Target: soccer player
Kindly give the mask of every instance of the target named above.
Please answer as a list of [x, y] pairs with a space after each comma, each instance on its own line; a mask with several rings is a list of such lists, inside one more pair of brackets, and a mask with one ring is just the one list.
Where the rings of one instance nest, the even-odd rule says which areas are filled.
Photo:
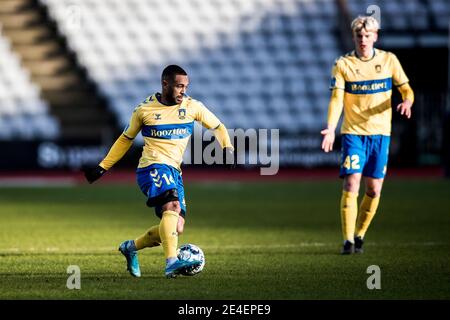
[[161, 219], [159, 225], [152, 226], [143, 234], [135, 239], [122, 242], [119, 247], [119, 251], [125, 256], [128, 270], [132, 276], [141, 277], [140, 269], [138, 260], [137, 251], [144, 248], [162, 245], [166, 260], [165, 277], [174, 277], [181, 272], [184, 268], [195, 267], [200, 261], [189, 262], [177, 259], [178, 235], [183, 232], [185, 222], [186, 208], [183, 183], [180, 167], [183, 155], [193, 130], [194, 121], [199, 121], [205, 128], [212, 129], [217, 140], [221, 145], [226, 163], [230, 168], [234, 166], [233, 154], [234, 150], [226, 128], [215, 115], [211, 112], [200, 102], [186, 95], [189, 82], [187, 74], [182, 68], [176, 65], [169, 65], [163, 70], [161, 78], [162, 92], [153, 94], [135, 108], [132, 114], [129, 124], [113, 145], [104, 159], [96, 167], [83, 170], [86, 178], [90, 184], [97, 180], [119, 160], [123, 157], [132, 144], [135, 137], [141, 130], [145, 143], [136, 173], [138, 185], [147, 198], [147, 205], [155, 208], [156, 215]]
[[[378, 36], [379, 23], [373, 17], [359, 16], [351, 24], [355, 50], [337, 59], [333, 67], [331, 86], [332, 93], [329, 105], [327, 124], [327, 128], [320, 132], [323, 136], [322, 149], [326, 152], [332, 151], [335, 138], [335, 130], [343, 109], [343, 122], [341, 127], [342, 141], [340, 176], [343, 180], [343, 190], [340, 205], [342, 230], [344, 242], [341, 254], [362, 253], [363, 239], [376, 212], [379, 202], [384, 178], [386, 173], [390, 140], [392, 111], [391, 106], [392, 85], [396, 87], [402, 95], [402, 102], [395, 109], [409, 119], [411, 115], [411, 109], [414, 99], [414, 95], [399, 61], [393, 53], [373, 48]], [[364, 177], [365, 193], [359, 207], [359, 215], [357, 200], [362, 177]]]

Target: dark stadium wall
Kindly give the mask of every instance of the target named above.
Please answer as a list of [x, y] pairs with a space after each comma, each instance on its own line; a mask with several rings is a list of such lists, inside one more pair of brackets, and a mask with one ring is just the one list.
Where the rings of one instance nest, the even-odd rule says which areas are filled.
[[[428, 165], [438, 166], [444, 164], [444, 145], [445, 136], [449, 134], [444, 132], [445, 114], [447, 99], [448, 75], [448, 48], [429, 48], [418, 47], [411, 49], [388, 49], [396, 54], [410, 80], [410, 84], [415, 93], [415, 102], [413, 108], [413, 116], [408, 122], [394, 110], [393, 115], [393, 142], [391, 152], [397, 156], [390, 158], [391, 165], [409, 166]], [[401, 97], [397, 90], [393, 90], [392, 108], [395, 108], [401, 101]]]

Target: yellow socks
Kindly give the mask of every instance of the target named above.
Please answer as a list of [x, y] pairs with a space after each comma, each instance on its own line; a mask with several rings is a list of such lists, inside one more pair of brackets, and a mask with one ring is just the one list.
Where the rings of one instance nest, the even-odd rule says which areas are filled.
[[157, 246], [161, 244], [163, 248], [165, 255], [166, 259], [171, 258], [176, 258], [176, 254], [178, 243], [177, 225], [179, 217], [179, 214], [176, 212], [170, 210], [163, 212], [160, 224], [152, 227], [146, 231], [143, 235], [134, 240], [134, 243], [137, 250], [140, 250], [147, 247], [152, 247]]
[[158, 246], [161, 244], [161, 240], [159, 232], [159, 225], [155, 225], [157, 226], [153, 226], [149, 229], [141, 236], [136, 239], [135, 239], [134, 243], [137, 250], [140, 250], [147, 247], [153, 247]]
[[355, 235], [363, 238], [376, 212], [379, 202], [380, 197], [373, 198], [365, 194], [363, 199], [360, 205], [360, 210], [356, 226], [356, 231]]
[[354, 193], [345, 191], [343, 191], [340, 204], [341, 208], [341, 222], [344, 241], [347, 240], [354, 242], [354, 235], [358, 209], [357, 204], [358, 193]]
[[177, 226], [179, 215], [177, 212], [168, 210], [162, 213], [162, 217], [161, 221], [159, 225], [159, 231], [161, 242], [165, 255], [166, 259], [172, 258], [176, 258], [176, 254], [178, 242]]

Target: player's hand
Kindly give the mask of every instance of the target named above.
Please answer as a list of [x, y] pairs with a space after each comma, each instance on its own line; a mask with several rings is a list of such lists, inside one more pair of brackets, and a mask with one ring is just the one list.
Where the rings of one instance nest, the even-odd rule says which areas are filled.
[[236, 167], [235, 154], [233, 148], [231, 148], [227, 147], [223, 149], [223, 162], [228, 169], [233, 169]]
[[103, 175], [107, 170], [101, 167], [101, 166], [98, 166], [94, 167], [83, 167], [82, 170], [84, 173], [86, 180], [91, 184], [95, 181], [102, 177]]
[[328, 128], [321, 131], [322, 136], [323, 134], [322, 148], [325, 152], [329, 152], [333, 150], [333, 146], [335, 138], [335, 133], [334, 129]]
[[412, 112], [411, 110], [412, 104], [409, 100], [405, 100], [405, 101], [399, 104], [396, 109], [401, 115], [405, 115], [408, 119], [411, 117]]

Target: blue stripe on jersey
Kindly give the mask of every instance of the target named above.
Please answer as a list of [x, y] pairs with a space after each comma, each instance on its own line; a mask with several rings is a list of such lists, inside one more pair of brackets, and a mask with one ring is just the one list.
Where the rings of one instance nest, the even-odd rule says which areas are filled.
[[181, 139], [189, 137], [193, 131], [194, 121], [189, 123], [175, 124], [153, 125], [144, 125], [142, 129], [142, 136], [147, 137], [161, 139]]
[[392, 77], [383, 79], [375, 80], [361, 81], [351, 82], [345, 82], [345, 92], [353, 94], [372, 94], [389, 91], [392, 89]]

